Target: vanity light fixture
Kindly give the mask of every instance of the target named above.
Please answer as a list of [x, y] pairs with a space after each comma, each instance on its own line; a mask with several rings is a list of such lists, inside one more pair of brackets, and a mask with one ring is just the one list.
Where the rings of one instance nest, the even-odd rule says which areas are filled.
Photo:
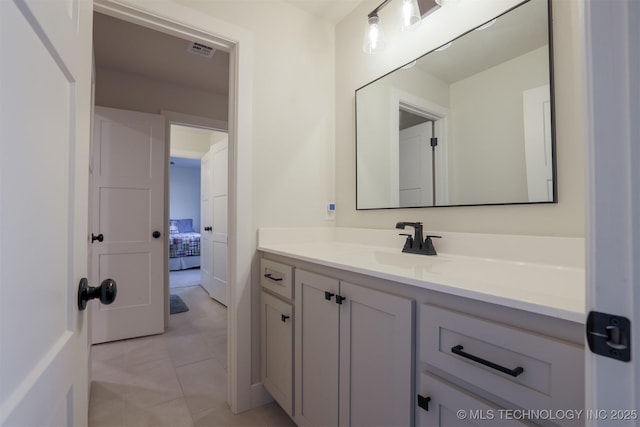
[[[392, 0], [385, 0], [368, 15], [367, 26], [366, 26], [363, 44], [363, 51], [366, 53], [377, 53], [383, 50], [386, 46], [384, 35], [378, 14], [378, 12], [388, 4]], [[417, 0], [402, 0], [401, 15], [401, 27], [403, 32], [410, 31], [418, 26], [421, 21], [421, 13]]]
[[371, 54], [380, 52], [384, 50], [386, 46], [386, 42], [384, 37], [384, 33], [380, 25], [378, 16], [376, 11], [375, 11], [368, 15], [368, 22], [364, 37], [363, 50], [366, 53]]
[[402, 0], [401, 19], [402, 31], [405, 32], [411, 31], [413, 29], [421, 22], [420, 10], [418, 5], [417, 0]]

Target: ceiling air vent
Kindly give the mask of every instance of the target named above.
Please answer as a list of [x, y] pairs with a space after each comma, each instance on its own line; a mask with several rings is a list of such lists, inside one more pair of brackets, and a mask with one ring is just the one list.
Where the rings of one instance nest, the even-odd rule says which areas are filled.
[[215, 48], [196, 42], [189, 42], [187, 49], [188, 52], [192, 53], [209, 58], [211, 58], [215, 52]]

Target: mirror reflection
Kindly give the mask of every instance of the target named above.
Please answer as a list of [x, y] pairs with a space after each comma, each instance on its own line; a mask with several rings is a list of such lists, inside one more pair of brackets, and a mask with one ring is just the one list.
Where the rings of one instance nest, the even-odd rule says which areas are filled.
[[529, 0], [470, 32], [361, 88], [356, 91], [357, 171], [357, 209], [555, 202], [555, 171], [549, 51], [548, 0]]

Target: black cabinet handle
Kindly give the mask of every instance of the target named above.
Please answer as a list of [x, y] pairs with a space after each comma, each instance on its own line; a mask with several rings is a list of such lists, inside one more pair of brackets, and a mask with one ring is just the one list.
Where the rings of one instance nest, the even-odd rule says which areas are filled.
[[283, 280], [283, 278], [277, 278], [273, 277], [271, 273], [266, 273], [268, 274], [264, 274], [264, 277], [270, 279], [270, 280], [278, 282]]
[[282, 322], [286, 322], [286, 320], [290, 318], [290, 316], [283, 314], [281, 314], [281, 318]]
[[338, 304], [342, 304], [342, 302], [347, 298], [340, 295], [336, 295], [336, 303]]
[[103, 234], [102, 233], [98, 235], [97, 236], [92, 233], [91, 236], [91, 243], [93, 243], [97, 240], [99, 242], [103, 242], [104, 238]]
[[458, 345], [451, 348], [451, 352], [458, 355], [476, 362], [491, 368], [507, 374], [511, 376], [516, 377], [523, 373], [524, 369], [519, 366], [513, 369], [510, 369], [492, 362], [462, 351], [465, 348], [461, 345]]
[[417, 395], [418, 405], [418, 406], [426, 411], [429, 411], [429, 403], [431, 400], [431, 398], [427, 396], [428, 397], [425, 397], [421, 395]]
[[100, 286], [94, 287], [89, 286], [87, 278], [82, 278], [79, 285], [77, 298], [78, 308], [81, 311], [85, 309], [88, 301], [98, 297], [101, 303], [107, 305], [112, 303], [115, 301], [117, 294], [117, 287], [116, 282], [112, 279], [106, 279], [102, 281]]
[[335, 294], [327, 291], [325, 291], [324, 294], [325, 300], [326, 300], [330, 301], [331, 299]]

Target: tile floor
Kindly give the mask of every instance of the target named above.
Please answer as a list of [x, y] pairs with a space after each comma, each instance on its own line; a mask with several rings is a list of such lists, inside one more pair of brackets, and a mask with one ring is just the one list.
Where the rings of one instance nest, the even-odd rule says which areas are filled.
[[167, 332], [159, 335], [96, 345], [92, 349], [92, 379], [89, 414], [89, 427], [115, 426], [119, 427], [160, 426], [184, 427], [195, 426], [295, 426], [293, 422], [276, 403], [272, 403], [235, 416], [226, 404], [226, 343], [227, 339], [226, 308], [211, 299], [200, 286], [173, 288], [171, 292], [180, 295], [189, 308], [188, 312], [171, 315]]

